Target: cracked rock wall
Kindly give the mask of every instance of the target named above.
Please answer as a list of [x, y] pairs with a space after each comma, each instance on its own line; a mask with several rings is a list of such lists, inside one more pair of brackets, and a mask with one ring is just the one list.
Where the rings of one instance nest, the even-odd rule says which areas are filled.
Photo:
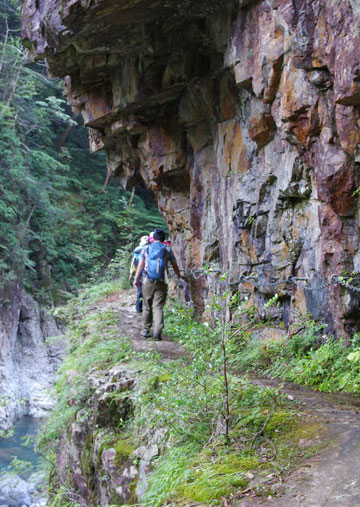
[[6, 429], [12, 426], [16, 419], [25, 415], [39, 418], [46, 417], [55, 404], [56, 398], [53, 392], [53, 385], [57, 368], [61, 362], [65, 348], [64, 340], [58, 339], [51, 344], [51, 338], [60, 337], [62, 333], [52, 316], [42, 309], [36, 301], [24, 291], [21, 283], [14, 283], [0, 299], [0, 429]]
[[[65, 78], [65, 95], [73, 109], [81, 113], [90, 131], [90, 149], [107, 151], [108, 171], [120, 178], [125, 188], [142, 184], [150, 188], [168, 225], [180, 266], [187, 270], [209, 264], [230, 272], [231, 278], [257, 273], [260, 281], [283, 280], [289, 275], [308, 278], [310, 286], [320, 286], [333, 275], [360, 270], [358, 198], [360, 151], [360, 9], [356, 0], [231, 0], [223, 2], [212, 0], [24, 0], [22, 37], [30, 58], [47, 58], [50, 74]], [[260, 316], [265, 317], [264, 303], [281, 290], [280, 305], [274, 317], [287, 328], [305, 313], [326, 321], [336, 335], [350, 334], [360, 329], [358, 297], [336, 285], [313, 292], [289, 285], [248, 288]], [[200, 307], [206, 301], [207, 291], [203, 280], [192, 281], [192, 296]]]

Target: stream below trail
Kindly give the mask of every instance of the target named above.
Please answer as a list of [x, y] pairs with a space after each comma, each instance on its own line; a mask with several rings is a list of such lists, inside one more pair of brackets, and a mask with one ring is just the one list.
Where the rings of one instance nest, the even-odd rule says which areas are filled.
[[29, 417], [24, 417], [15, 422], [13, 435], [7, 438], [0, 438], [0, 475], [4, 472], [9, 472], [11, 469], [11, 463], [15, 458], [28, 463], [28, 466], [24, 472], [17, 474], [23, 478], [27, 478], [34, 470], [30, 468], [37, 466], [39, 457], [35, 452], [32, 444], [24, 445], [24, 439], [29, 437], [34, 438], [40, 429], [42, 422], [41, 420]]

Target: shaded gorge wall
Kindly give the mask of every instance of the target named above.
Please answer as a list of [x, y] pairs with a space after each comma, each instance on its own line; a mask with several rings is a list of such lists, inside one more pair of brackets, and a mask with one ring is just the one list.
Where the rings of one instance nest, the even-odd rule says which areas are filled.
[[[335, 285], [311, 292], [294, 285], [275, 285], [290, 275], [307, 278], [309, 286], [321, 287], [334, 276], [360, 269], [358, 231], [358, 197], [360, 150], [360, 40], [358, 36], [360, 12], [355, 1], [311, 0], [247, 0], [220, 2], [210, 0], [172, 1], [139, 0], [135, 2], [100, 0], [85, 3], [78, 0], [24, 0], [22, 40], [28, 49], [28, 60], [46, 57], [51, 75], [64, 77], [66, 98], [74, 110], [81, 113], [90, 131], [90, 150], [106, 150], [109, 172], [120, 179], [125, 188], [141, 184], [151, 189], [171, 234], [176, 255], [182, 268], [189, 271], [207, 264], [230, 273], [231, 279], [256, 274], [263, 283], [256, 287], [242, 284], [239, 288], [250, 295], [250, 304], [255, 304], [260, 318], [271, 317], [287, 329], [307, 314], [327, 322], [330, 331], [342, 336], [359, 330], [358, 296]], [[191, 280], [192, 299], [203, 309], [209, 295], [204, 279]], [[279, 308], [264, 310], [264, 304], [276, 293], [280, 293]]]
[[53, 317], [40, 307], [38, 303], [26, 293], [19, 282], [6, 290], [0, 301], [0, 429], [5, 429], [10, 427], [16, 419], [25, 415], [40, 418], [46, 416], [55, 403], [55, 399], [52, 389], [56, 369], [61, 361], [64, 350], [64, 344], [59, 341], [51, 342], [51, 337], [59, 337], [61, 333]]

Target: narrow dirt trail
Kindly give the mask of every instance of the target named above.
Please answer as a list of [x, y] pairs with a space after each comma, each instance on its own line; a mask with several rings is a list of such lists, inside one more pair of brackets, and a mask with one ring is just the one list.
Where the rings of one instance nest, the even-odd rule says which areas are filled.
[[[317, 454], [303, 461], [284, 481], [283, 496], [276, 498], [263, 498], [251, 495], [241, 500], [232, 503], [231, 507], [251, 507], [273, 505], [280, 507], [302, 506], [307, 507], [360, 507], [360, 400], [343, 394], [320, 393], [287, 383], [269, 379], [263, 379], [249, 376], [250, 380], [254, 384], [276, 388], [280, 386], [282, 391], [292, 397], [301, 404], [301, 409], [305, 411], [311, 419], [323, 429], [320, 433], [308, 440], [304, 439], [304, 448], [315, 444], [323, 448]], [[158, 342], [142, 338], [141, 333], [142, 327], [141, 316], [135, 313], [135, 293], [128, 291], [107, 297], [101, 306], [119, 312], [119, 334], [131, 339], [133, 348], [139, 351], [156, 350], [166, 359], [177, 359], [186, 353], [180, 345], [172, 341], [165, 335], [162, 341]]]
[[176, 359], [186, 354], [179, 344], [172, 341], [164, 333], [162, 341], [155, 341], [151, 339], [146, 339], [141, 336], [142, 326], [141, 314], [137, 314], [135, 310], [136, 295], [135, 291], [126, 291], [108, 296], [101, 304], [102, 309], [116, 311], [119, 316], [119, 334], [130, 339], [135, 350], [140, 351], [153, 350], [158, 352], [166, 359]]
[[[322, 425], [323, 430], [312, 443], [323, 444], [324, 448], [315, 455], [303, 461], [300, 466], [287, 477], [284, 482], [284, 494], [278, 498], [265, 498], [249, 497], [234, 503], [232, 507], [252, 507], [268, 505], [274, 505], [280, 507], [287, 507], [300, 505], [306, 507], [360, 507], [360, 401], [344, 394], [335, 394], [314, 392], [285, 382], [281, 390], [299, 402], [312, 419]], [[282, 384], [278, 381], [266, 379], [250, 378], [253, 383], [266, 386], [277, 387]]]

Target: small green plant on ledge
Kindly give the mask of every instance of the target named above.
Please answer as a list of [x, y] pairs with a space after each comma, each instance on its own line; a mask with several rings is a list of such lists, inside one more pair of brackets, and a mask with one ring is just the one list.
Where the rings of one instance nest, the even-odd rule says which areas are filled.
[[290, 466], [291, 461], [298, 452], [294, 432], [300, 422], [288, 401], [275, 390], [257, 387], [229, 372], [225, 381], [224, 362], [228, 360], [234, 349], [233, 338], [240, 340], [248, 325], [237, 326], [223, 320], [224, 310], [236, 306], [246, 314], [236, 296], [226, 292], [214, 299], [212, 309], [216, 311], [213, 324], [193, 321], [192, 310], [174, 304], [167, 316], [167, 332], [185, 347], [189, 356], [179, 365], [158, 364], [169, 372], [166, 382], [156, 396], [152, 393], [148, 400], [141, 397], [140, 405], [143, 415], [143, 425], [138, 428], [139, 433], [144, 433], [146, 424], [155, 429], [164, 424], [168, 427], [168, 438], [174, 445], [158, 460], [142, 505], [158, 507], [172, 501], [178, 505], [187, 505], [193, 500], [217, 506], [221, 497], [236, 498], [237, 493], [246, 487], [254, 476], [263, 470], [276, 470], [276, 474], [281, 473]]

